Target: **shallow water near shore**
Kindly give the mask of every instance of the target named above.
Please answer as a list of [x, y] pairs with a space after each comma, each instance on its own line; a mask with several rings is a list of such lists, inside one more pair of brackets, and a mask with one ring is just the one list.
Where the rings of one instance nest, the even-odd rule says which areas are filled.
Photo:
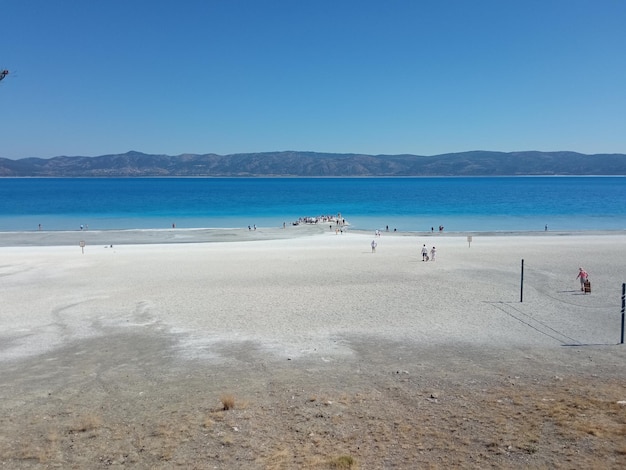
[[557, 231], [600, 230], [626, 230], [626, 177], [478, 177], [472, 178], [442, 177], [438, 178], [98, 178], [8, 178], [0, 180], [0, 231], [63, 230], [93, 229], [97, 230], [120, 229], [208, 228], [279, 227], [290, 225], [301, 217], [341, 214], [354, 229], [366, 230], [431, 231], [438, 232], [441, 225], [447, 231], [535, 231], [548, 229]]

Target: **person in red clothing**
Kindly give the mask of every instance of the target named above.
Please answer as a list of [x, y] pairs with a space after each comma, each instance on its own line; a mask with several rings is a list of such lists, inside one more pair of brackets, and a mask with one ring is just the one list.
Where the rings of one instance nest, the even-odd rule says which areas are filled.
[[579, 272], [577, 278], [578, 279], [580, 279], [581, 289], [581, 291], [585, 292], [584, 291], [584, 285], [588, 278], [588, 273], [581, 267], [579, 267]]

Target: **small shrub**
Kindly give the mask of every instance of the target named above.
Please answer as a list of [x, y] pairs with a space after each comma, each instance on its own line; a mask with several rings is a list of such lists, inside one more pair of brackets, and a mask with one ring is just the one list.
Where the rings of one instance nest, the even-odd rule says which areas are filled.
[[235, 404], [235, 400], [234, 396], [229, 394], [226, 394], [221, 396], [220, 400], [223, 406], [223, 410], [229, 410], [234, 408]]
[[70, 433], [75, 432], [83, 432], [92, 431], [100, 427], [102, 423], [101, 417], [94, 415], [85, 415], [80, 418], [74, 422], [70, 429]]
[[330, 466], [335, 469], [349, 469], [356, 468], [356, 460], [350, 456], [345, 455], [334, 458], [330, 463]]

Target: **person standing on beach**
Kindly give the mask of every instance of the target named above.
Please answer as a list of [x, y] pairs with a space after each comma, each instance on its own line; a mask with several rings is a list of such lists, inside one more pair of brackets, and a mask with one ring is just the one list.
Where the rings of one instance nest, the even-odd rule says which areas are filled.
[[580, 279], [581, 289], [584, 293], [585, 282], [587, 281], [588, 277], [588, 273], [581, 267], [579, 267], [579, 271], [576, 279]]
[[372, 253], [375, 253], [376, 251], [377, 243], [375, 239], [373, 241], [372, 239], [371, 245]]
[[435, 261], [436, 254], [436, 250], [435, 246], [433, 246], [430, 252], [430, 255], [431, 261]]
[[426, 261], [428, 257], [428, 250], [425, 244], [424, 244], [421, 250], [422, 258], [423, 258], [422, 261]]

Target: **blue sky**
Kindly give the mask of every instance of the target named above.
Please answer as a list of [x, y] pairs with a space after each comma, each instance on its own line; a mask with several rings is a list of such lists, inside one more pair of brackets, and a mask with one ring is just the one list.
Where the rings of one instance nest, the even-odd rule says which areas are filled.
[[382, 0], [378, 1], [304, 0], [104, 0], [0, 0], [2, 31], [0, 67], [12, 71], [0, 84], [0, 157], [13, 158], [122, 153], [131, 150], [157, 154], [206, 153], [223, 154], [288, 150], [348, 153], [429, 155], [470, 150], [568, 150], [586, 153], [626, 153], [626, 0]]

